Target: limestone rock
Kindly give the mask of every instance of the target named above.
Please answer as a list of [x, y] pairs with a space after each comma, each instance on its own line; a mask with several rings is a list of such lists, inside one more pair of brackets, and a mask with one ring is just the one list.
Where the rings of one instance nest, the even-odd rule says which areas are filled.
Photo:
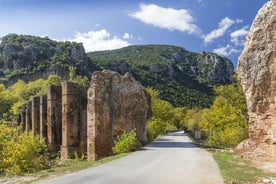
[[250, 139], [243, 142], [236, 148], [236, 152], [242, 154], [246, 157], [263, 160], [276, 160], [276, 83], [276, 0], [271, 0], [264, 5], [259, 11], [251, 27], [245, 43], [244, 49], [239, 59], [238, 68], [238, 76], [242, 83], [246, 98], [249, 117], [249, 135]]
[[133, 78], [131, 74], [127, 73], [123, 76], [120, 75], [116, 72], [105, 70], [101, 72], [94, 72], [92, 76], [91, 84], [88, 90], [88, 120], [87, 124], [88, 146], [88, 159], [95, 160], [108, 155], [112, 154], [113, 139], [125, 132], [129, 132], [133, 129], [136, 129], [138, 140], [143, 143], [147, 141], [146, 134], [146, 124], [151, 115], [151, 104], [149, 95], [141, 84]]
[[86, 57], [85, 50], [82, 43], [79, 43], [78, 46], [72, 48], [71, 53], [71, 57], [74, 61], [85, 60], [86, 60]]

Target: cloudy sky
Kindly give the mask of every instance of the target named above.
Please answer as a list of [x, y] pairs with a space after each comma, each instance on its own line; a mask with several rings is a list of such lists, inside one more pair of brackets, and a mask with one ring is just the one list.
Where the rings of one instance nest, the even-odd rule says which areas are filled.
[[166, 44], [180, 46], [195, 52], [207, 51], [213, 52], [231, 59], [236, 66], [238, 57], [242, 50], [244, 41], [253, 20], [260, 7], [269, 0], [143, 0], [139, 1], [135, 0], [60, 0], [0, 0], [0, 37], [4, 36], [10, 33], [44, 36], [57, 40], [63, 41], [67, 40], [71, 41], [82, 42], [87, 52], [99, 50], [107, 50], [119, 48], [130, 45], [153, 44]]

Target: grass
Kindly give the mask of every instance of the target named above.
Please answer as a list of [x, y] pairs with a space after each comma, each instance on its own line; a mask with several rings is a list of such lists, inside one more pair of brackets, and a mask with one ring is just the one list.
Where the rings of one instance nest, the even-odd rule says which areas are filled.
[[245, 183], [256, 183], [261, 180], [265, 178], [276, 177], [276, 174], [268, 173], [265, 172], [253, 166], [252, 165], [250, 161], [242, 158], [231, 153], [227, 152], [221, 153], [223, 152], [216, 152], [212, 154], [214, 158], [218, 164], [225, 182], [226, 183], [244, 184]]
[[[120, 154], [113, 156], [107, 157], [97, 161], [90, 161], [78, 159], [72, 160], [68, 160], [60, 165], [60, 166], [53, 167], [49, 169], [40, 171], [36, 173], [25, 174], [19, 177], [19, 176], [12, 178], [6, 178], [7, 180], [10, 179], [11, 181], [10, 183], [28, 184], [37, 182], [41, 180], [51, 178], [78, 171], [91, 167], [95, 166], [120, 158], [127, 155], [129, 153], [123, 153], [125, 154]], [[1, 176], [0, 178], [0, 184], [1, 182]]]

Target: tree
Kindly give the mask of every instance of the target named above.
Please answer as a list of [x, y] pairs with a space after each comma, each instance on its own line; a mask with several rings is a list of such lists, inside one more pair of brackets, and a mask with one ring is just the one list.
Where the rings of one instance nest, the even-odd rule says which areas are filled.
[[15, 102], [16, 99], [15, 99], [13, 95], [11, 95], [8, 89], [7, 90], [3, 84], [0, 84], [0, 122], [5, 118], [7, 117], [5, 116], [9, 116], [9, 111], [11, 107]]
[[47, 167], [47, 156], [44, 154], [47, 150], [47, 146], [44, 139], [40, 139], [39, 135], [35, 136], [31, 133], [22, 132], [22, 130], [18, 127], [11, 127], [5, 123], [0, 124], [0, 174], [13, 174], [11, 175], [26, 173], [34, 172], [42, 169]]
[[177, 107], [179, 108], [175, 108], [171, 111], [173, 115], [172, 119], [172, 123], [175, 127], [179, 129], [180, 128], [187, 128], [187, 126], [185, 126], [185, 115], [187, 111], [190, 108], [186, 107]]
[[237, 145], [240, 142], [248, 137], [248, 117], [246, 105], [246, 101], [240, 83], [234, 83], [234, 84], [223, 86], [216, 88], [218, 95], [210, 109], [203, 111], [199, 125], [201, 129], [202, 129], [208, 133], [208, 144], [212, 146], [233, 147]]
[[202, 114], [202, 110], [196, 108], [194, 109], [190, 109], [186, 111], [184, 122], [183, 126], [187, 129], [193, 133], [197, 130], [200, 130], [199, 123], [200, 123]]
[[52, 84], [55, 85], [61, 85], [61, 80], [60, 76], [50, 75], [47, 80], [43, 79], [39, 79], [35, 81], [30, 82], [26, 84], [23, 80], [19, 80], [8, 89], [4, 89], [6, 88], [1, 84], [0, 85], [0, 95], [1, 93], [0, 100], [1, 104], [0, 105], [0, 119], [2, 115], [2, 119], [3, 118], [3, 114], [8, 112], [13, 115], [17, 116], [22, 110], [22, 106], [23, 108], [33, 97], [42, 95], [47, 93], [48, 87], [48, 86]]
[[173, 113], [172, 112], [174, 108], [173, 107], [169, 102], [160, 99], [159, 97], [159, 93], [158, 91], [151, 88], [147, 88], [148, 93], [151, 95], [152, 107], [152, 113], [153, 115], [151, 119], [148, 123], [147, 132], [149, 141], [153, 140], [160, 135], [161, 135], [165, 134], [167, 129], [175, 128], [172, 121], [173, 117]]

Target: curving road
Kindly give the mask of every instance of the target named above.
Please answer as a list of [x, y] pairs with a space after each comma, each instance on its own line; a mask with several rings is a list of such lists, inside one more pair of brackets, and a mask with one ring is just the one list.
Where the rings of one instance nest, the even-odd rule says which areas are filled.
[[221, 174], [217, 165], [210, 153], [195, 147], [195, 146], [188, 137], [183, 135], [183, 132], [177, 132], [161, 137], [156, 141], [145, 147], [140, 151], [135, 152], [124, 157], [101, 165], [50, 180], [42, 182], [44, 184], [206, 184], [223, 184], [223, 180]]

